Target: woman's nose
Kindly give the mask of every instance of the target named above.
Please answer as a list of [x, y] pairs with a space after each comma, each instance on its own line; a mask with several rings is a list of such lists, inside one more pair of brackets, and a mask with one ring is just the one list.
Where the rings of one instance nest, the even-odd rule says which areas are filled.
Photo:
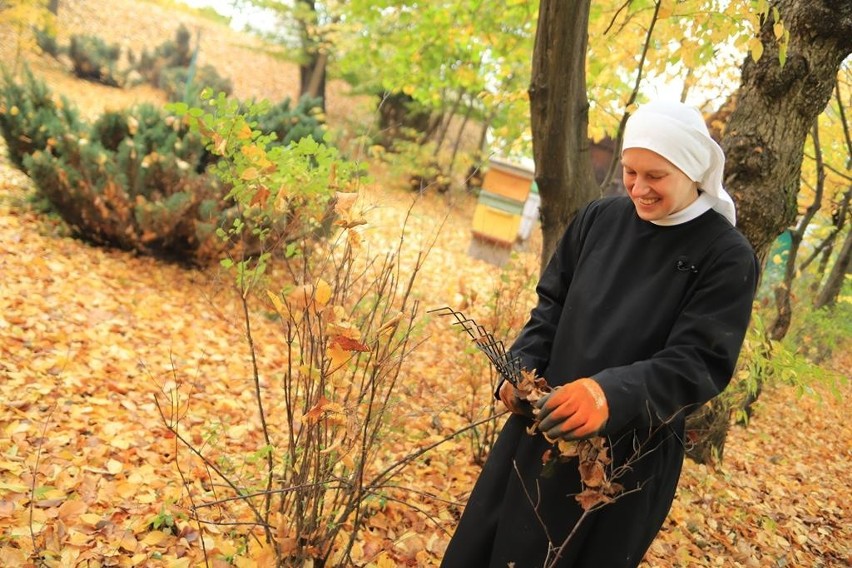
[[641, 195], [647, 192], [648, 187], [646, 182], [641, 178], [637, 177], [634, 182], [630, 189], [631, 194], [636, 195]]

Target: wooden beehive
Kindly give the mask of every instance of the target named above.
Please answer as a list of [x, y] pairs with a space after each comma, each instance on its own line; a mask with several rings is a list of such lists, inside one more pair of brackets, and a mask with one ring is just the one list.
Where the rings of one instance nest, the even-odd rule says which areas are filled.
[[500, 159], [491, 159], [483, 180], [482, 189], [494, 194], [516, 201], [523, 204], [529, 195], [535, 172], [521, 166]]

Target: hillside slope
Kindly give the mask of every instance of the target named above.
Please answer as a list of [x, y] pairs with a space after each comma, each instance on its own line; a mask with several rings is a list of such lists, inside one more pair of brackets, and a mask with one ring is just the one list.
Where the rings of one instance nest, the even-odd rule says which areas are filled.
[[[257, 40], [225, 25], [186, 11], [171, 10], [156, 3], [143, 0], [61, 0], [57, 22], [57, 39], [61, 45], [67, 45], [71, 35], [95, 35], [110, 43], [119, 43], [124, 54], [131, 50], [138, 55], [145, 48], [151, 50], [163, 42], [173, 40], [175, 32], [182, 23], [200, 40], [199, 65], [212, 64], [221, 75], [232, 80], [236, 97], [266, 99], [277, 102], [287, 97], [297, 98], [299, 89], [299, 74], [297, 64], [275, 57]], [[82, 91], [66, 72], [67, 67], [48, 57], [25, 54], [24, 59], [57, 91], [70, 97], [91, 117], [108, 108], [116, 108], [143, 101], [163, 102], [163, 93], [148, 87], [121, 89], [92, 85]], [[371, 101], [364, 97], [349, 97], [346, 83], [334, 80], [329, 82], [327, 93], [327, 110], [330, 123], [340, 124], [351, 120], [368, 121], [372, 119]], [[0, 26], [0, 60], [10, 67], [17, 58], [17, 32], [12, 28]]]

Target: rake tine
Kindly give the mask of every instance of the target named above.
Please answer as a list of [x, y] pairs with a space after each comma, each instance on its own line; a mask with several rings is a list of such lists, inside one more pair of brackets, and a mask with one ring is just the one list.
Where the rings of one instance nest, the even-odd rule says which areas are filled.
[[452, 315], [455, 320], [451, 325], [459, 325], [473, 341], [475, 345], [486, 356], [500, 376], [517, 387], [519, 375], [519, 357], [509, 358], [502, 341], [497, 340], [485, 327], [478, 324], [472, 319], [466, 317], [462, 312], [455, 310], [448, 306], [427, 310], [427, 313], [433, 313], [443, 316]]

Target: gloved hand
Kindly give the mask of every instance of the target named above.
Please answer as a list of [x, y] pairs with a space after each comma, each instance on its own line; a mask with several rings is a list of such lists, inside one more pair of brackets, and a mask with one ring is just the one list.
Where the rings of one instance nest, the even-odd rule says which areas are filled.
[[499, 398], [503, 403], [512, 413], [531, 418], [533, 417], [533, 408], [531, 403], [518, 397], [516, 388], [509, 382], [505, 380], [499, 390]]
[[591, 437], [603, 428], [609, 416], [609, 408], [604, 392], [595, 380], [587, 378], [582, 378], [557, 388], [537, 403], [539, 428], [550, 440], [562, 439], [573, 440]]

